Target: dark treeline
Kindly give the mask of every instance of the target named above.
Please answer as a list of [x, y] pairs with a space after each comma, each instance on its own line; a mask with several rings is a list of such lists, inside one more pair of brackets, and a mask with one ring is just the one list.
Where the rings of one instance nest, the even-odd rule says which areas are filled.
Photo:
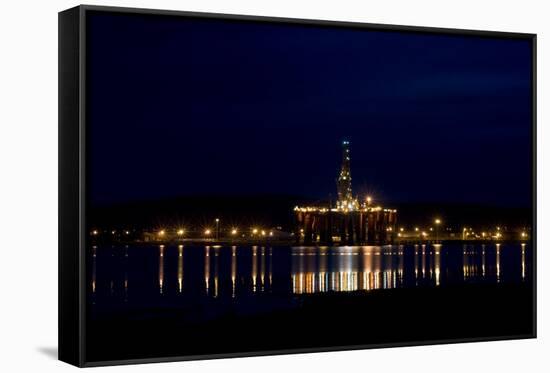
[[447, 204], [427, 203], [425, 204], [402, 204], [395, 206], [398, 210], [398, 225], [404, 225], [410, 227], [414, 225], [422, 226], [426, 227], [434, 224], [434, 220], [437, 218], [441, 219], [443, 226], [448, 227], [458, 228], [466, 226], [488, 229], [496, 226], [500, 226], [512, 228], [517, 227], [532, 227], [532, 209], [524, 207], [502, 207], [474, 204]]
[[293, 224], [293, 209], [297, 204], [315, 202], [298, 196], [276, 195], [234, 196], [192, 196], [170, 199], [148, 201], [105, 206], [89, 209], [89, 226], [104, 228], [117, 227], [130, 227], [140, 229], [146, 229], [164, 226], [212, 226], [215, 219], [219, 218], [222, 227], [237, 226], [255, 226], [273, 227], [280, 226], [285, 230], [290, 229]]
[[[280, 227], [284, 230], [290, 230], [294, 223], [293, 207], [297, 205], [316, 205], [328, 206], [329, 201], [318, 201], [297, 196], [283, 195], [221, 196], [192, 196], [173, 199], [156, 200], [88, 208], [89, 227], [109, 228], [113, 227], [121, 228], [126, 227], [140, 229], [148, 229], [163, 226], [175, 226], [179, 225], [203, 227], [212, 225], [214, 219], [219, 218], [223, 227], [234, 226], [249, 226]], [[490, 228], [496, 225], [515, 227], [530, 227], [532, 223], [532, 210], [528, 208], [510, 207], [498, 207], [478, 205], [425, 203], [427, 204], [402, 204], [383, 206], [398, 209], [398, 225], [407, 227], [418, 226], [426, 227], [432, 224], [435, 218], [441, 219], [445, 227], [459, 228], [463, 226], [484, 227]]]

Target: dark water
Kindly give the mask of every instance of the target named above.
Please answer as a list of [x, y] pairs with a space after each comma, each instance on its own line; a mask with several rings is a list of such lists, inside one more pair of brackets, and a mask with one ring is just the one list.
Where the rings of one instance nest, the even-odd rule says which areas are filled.
[[87, 360], [98, 361], [152, 357], [189, 356], [351, 346], [371, 344], [419, 342], [474, 338], [487, 340], [512, 336], [533, 337], [532, 254], [530, 244], [477, 244], [341, 247], [280, 247], [258, 246], [249, 247], [191, 246], [103, 246], [92, 248], [88, 262]]
[[252, 313], [261, 311], [261, 305], [253, 303], [255, 299], [261, 299], [265, 307], [282, 306], [302, 294], [333, 292], [367, 292], [377, 289], [428, 287], [443, 287], [466, 283], [513, 283], [530, 282], [532, 276], [530, 244], [479, 244], [470, 244], [328, 247], [271, 247], [265, 246], [237, 247], [205, 246], [201, 247], [183, 246], [140, 246], [94, 247], [89, 270], [89, 301], [92, 312], [110, 312], [118, 308], [141, 307], [165, 307], [199, 304], [212, 300], [235, 304], [242, 303]]

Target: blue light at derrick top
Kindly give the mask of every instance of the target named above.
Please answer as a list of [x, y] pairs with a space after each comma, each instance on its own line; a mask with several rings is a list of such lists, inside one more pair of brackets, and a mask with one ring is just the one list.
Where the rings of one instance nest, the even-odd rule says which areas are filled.
[[344, 139], [343, 144], [344, 145], [349, 145], [349, 141], [345, 141]]

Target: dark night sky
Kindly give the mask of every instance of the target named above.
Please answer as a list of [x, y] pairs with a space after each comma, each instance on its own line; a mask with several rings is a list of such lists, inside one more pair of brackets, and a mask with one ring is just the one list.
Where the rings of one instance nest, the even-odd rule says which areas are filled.
[[282, 25], [99, 13], [88, 18], [88, 59], [89, 191], [92, 204], [143, 200], [199, 194], [290, 194], [321, 198], [335, 194], [335, 183], [341, 159], [340, 143], [344, 138], [351, 141], [353, 193], [371, 193], [377, 200], [387, 202], [439, 202], [529, 206], [531, 197], [531, 41]]

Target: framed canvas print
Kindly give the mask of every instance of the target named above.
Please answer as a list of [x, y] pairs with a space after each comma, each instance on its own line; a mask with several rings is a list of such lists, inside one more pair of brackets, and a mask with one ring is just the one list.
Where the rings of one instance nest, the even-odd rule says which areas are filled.
[[536, 221], [535, 144], [536, 67], [535, 34], [522, 34], [88, 6], [80, 6], [59, 13], [59, 356], [64, 362], [85, 366], [526, 338], [535, 338]]

